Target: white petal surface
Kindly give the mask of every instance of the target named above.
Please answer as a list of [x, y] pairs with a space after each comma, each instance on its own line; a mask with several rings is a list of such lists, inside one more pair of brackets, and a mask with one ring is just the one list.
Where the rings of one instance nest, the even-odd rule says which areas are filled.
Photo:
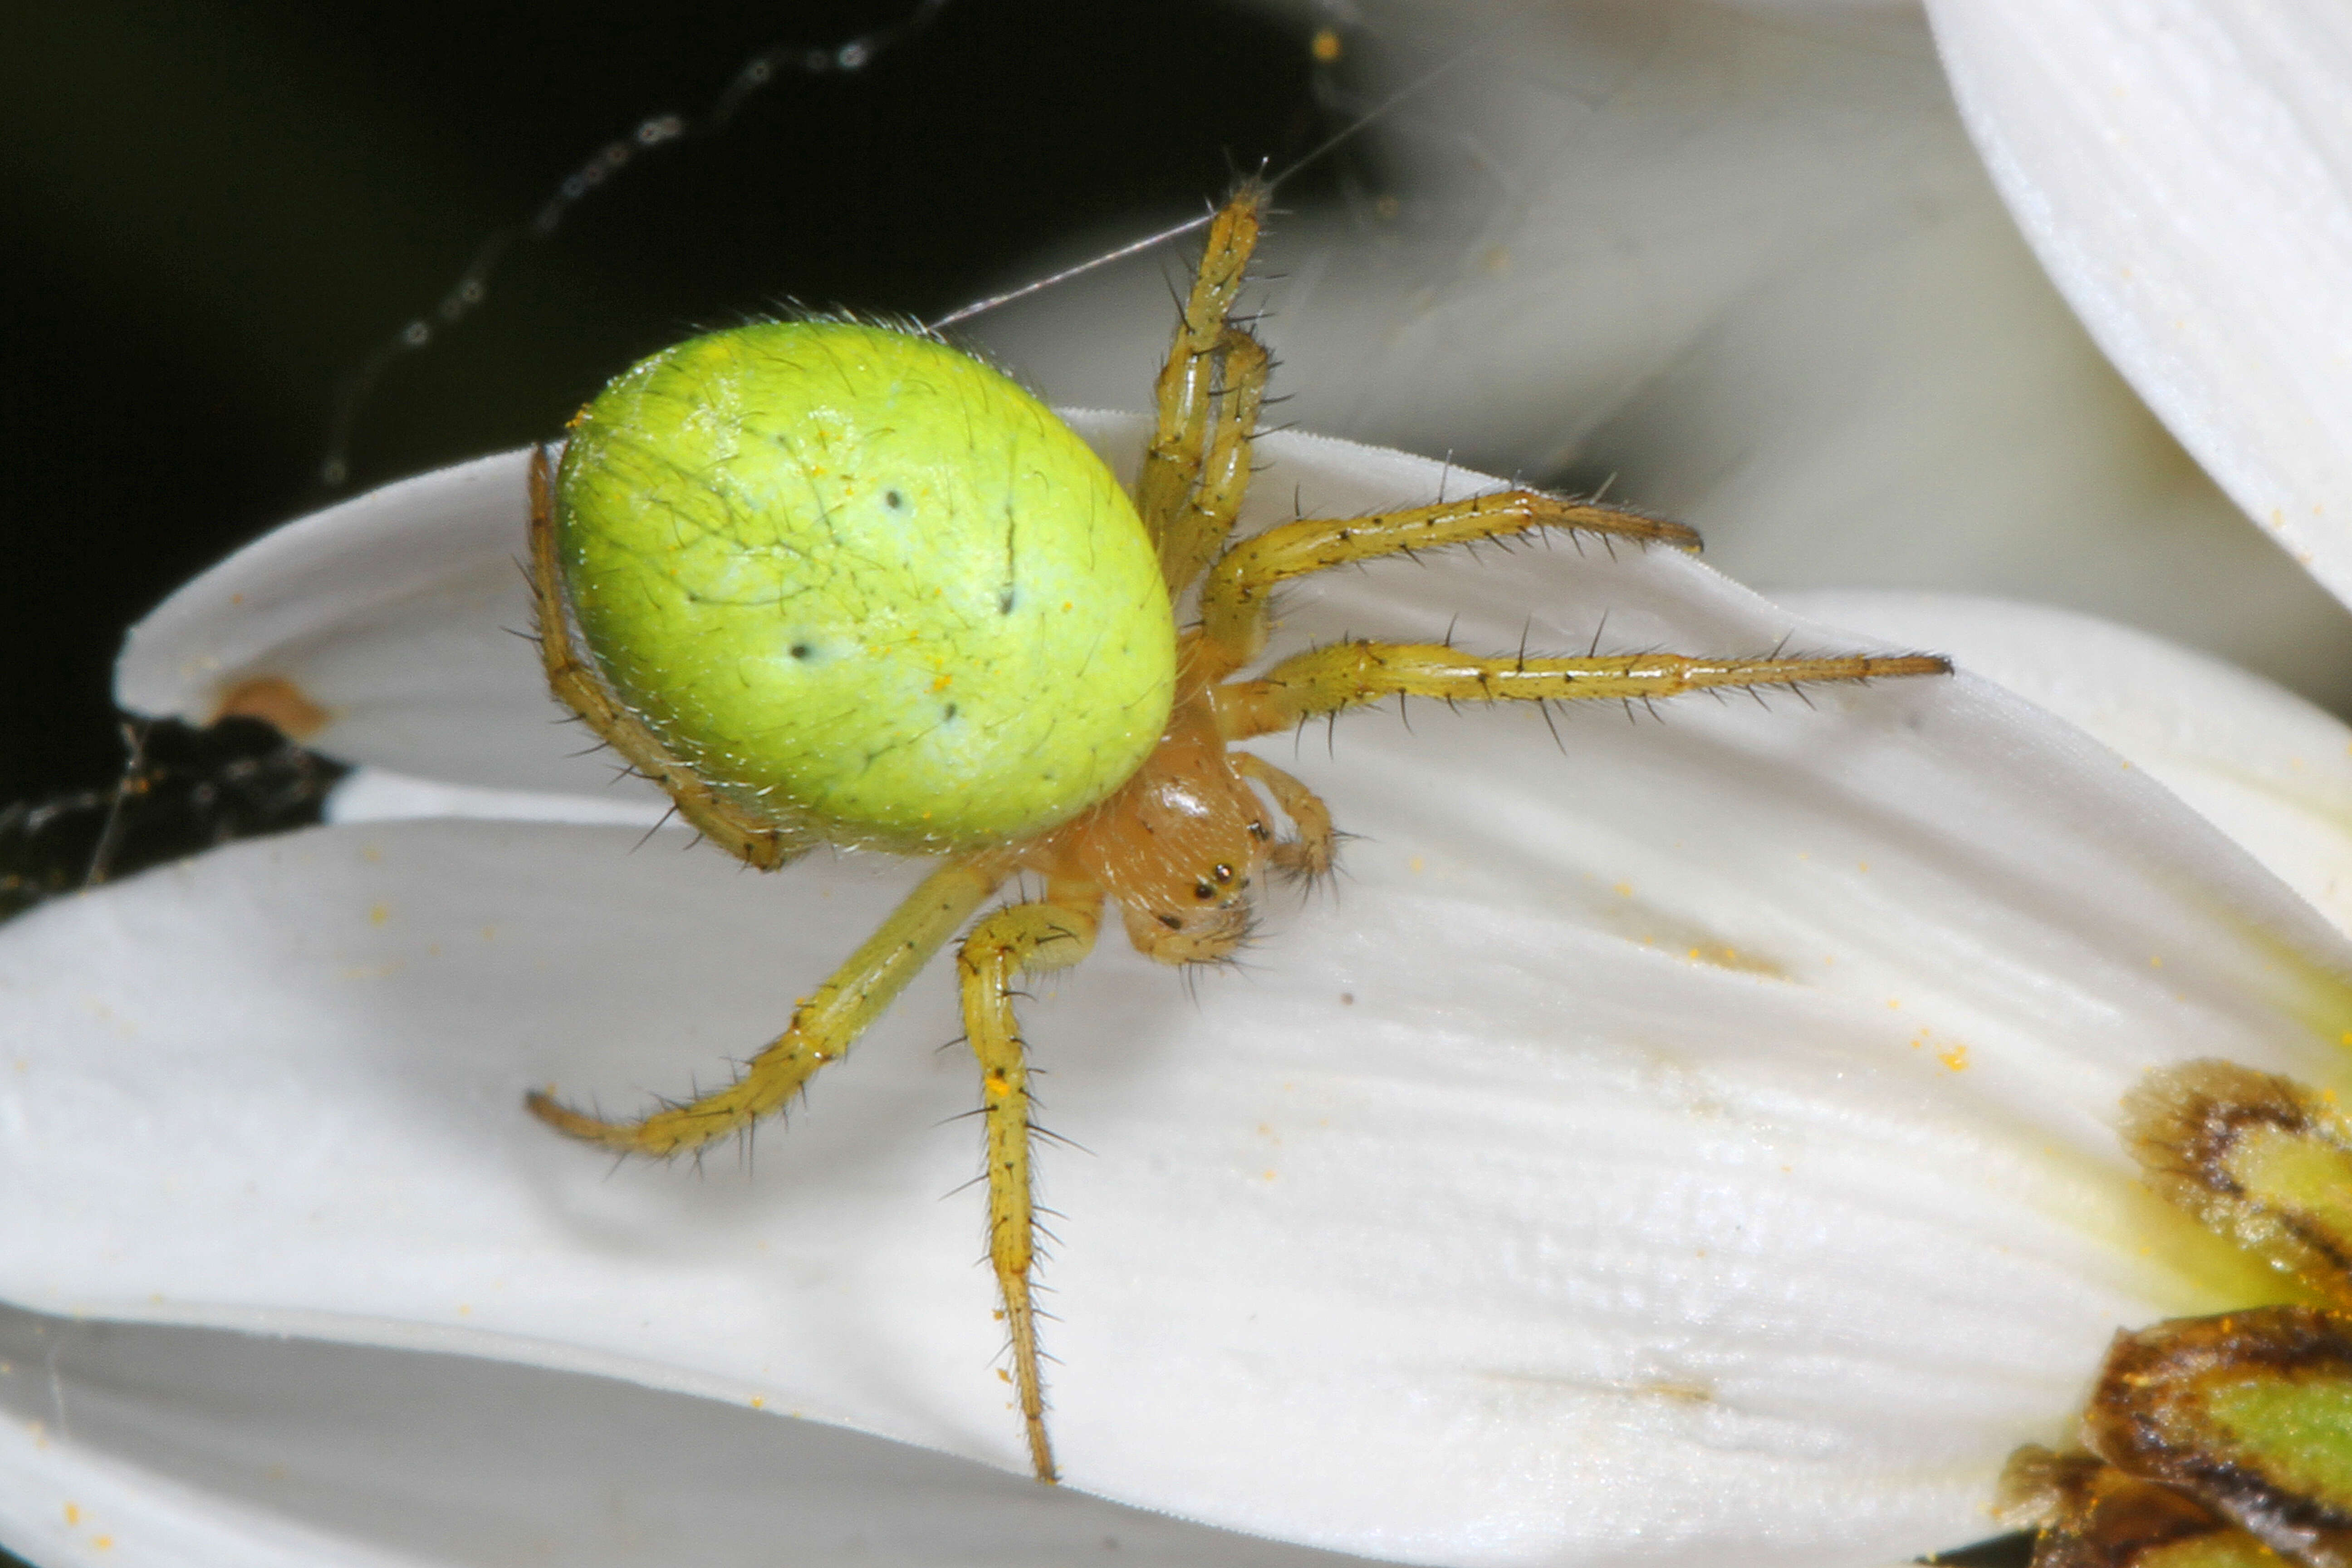
[[[1916, 8], [1727, 7], [1671, 0], [1628, 4], [1383, 5], [1368, 14], [1366, 60], [1337, 68], [1366, 108], [1409, 86], [1412, 93], [1364, 134], [1381, 147], [1352, 173], [1362, 192], [1343, 213], [1299, 201], [1269, 231], [1265, 300], [1286, 417], [1306, 427], [1550, 480], [1596, 487], [1698, 526], [1720, 567], [1761, 588], [1832, 584], [2026, 596], [2137, 624], [2259, 670], [2334, 707], [2352, 706], [2352, 620], [2202, 475], [2101, 353], [2022, 241], [1963, 130]], [[970, 325], [998, 353], [1066, 402], [1131, 405], [1166, 348], [1168, 276], [1182, 268], [1181, 250], [1089, 277]], [[2313, 317], [2305, 351], [2328, 354], [2352, 336]], [[1133, 236], [1139, 224], [1055, 253], [1065, 262]], [[2179, 117], [2190, 134], [2228, 118], [2216, 105]], [[2212, 244], [2260, 264], [2228, 226], [2213, 226]], [[2038, 0], [1980, 8], [1990, 17], [2040, 16]], [[2060, 81], [2047, 96], [2073, 102], [2085, 83]], [[2083, 50], [2048, 51], [2063, 72]]]
[[357, 768], [336, 785], [326, 804], [324, 818], [331, 823], [347, 823], [454, 817], [495, 820], [556, 821], [654, 827], [669, 816], [667, 798], [646, 799], [641, 790], [595, 795], [496, 788], [420, 778], [379, 767]]
[[[1348, 915], [1301, 914], [1265, 973], [1187, 1007], [1169, 977], [1118, 956], [1066, 980], [1032, 1024], [1058, 1127], [1094, 1152], [1055, 1156], [1057, 1434], [1077, 1486], [1381, 1556], [1444, 1561], [1823, 1560], [1966, 1537], [2001, 1448], [2051, 1429], [2111, 1323], [2183, 1298], [2099, 1247], [2119, 1194], [2046, 1168], [2048, 1138], [2095, 1158], [2105, 1130], [2010, 1114], [2079, 1073], [2127, 1083], [2128, 1060], [2035, 1074], [1972, 1037], [1967, 1097], [1906, 1019], [1548, 922], [1497, 931], [1489, 901], [1408, 890], [1414, 874], [1395, 867]], [[28, 1036], [9, 1191], [44, 1190], [5, 1282], [11, 1299], [58, 1310], [478, 1350], [805, 1414], [1015, 1466], [1011, 1418], [985, 1367], [996, 1343], [971, 1202], [938, 1201], [971, 1171], [968, 1082], [943, 983], [903, 1005], [789, 1132], [762, 1142], [758, 1173], [625, 1169], [548, 1138], [516, 1109], [524, 1086], [675, 1084], [772, 1026], [791, 984], [744, 984], [746, 974], [812, 975], [884, 891], [847, 873], [803, 878], [795, 900], [701, 856], [626, 855], [618, 832], [397, 824], [251, 847], [43, 917], [10, 944], [7, 985]], [[162, 950], [210, 984], [43, 982], [69, 961], [122, 971]]]
[[514, 451], [436, 471], [371, 492], [270, 533], [181, 589], [132, 630], [117, 671], [116, 700], [127, 710], [209, 724], [237, 689], [268, 679], [287, 681], [326, 715], [324, 726], [298, 738], [355, 763], [398, 761], [411, 774], [497, 789], [562, 791], [660, 806], [667, 803], [653, 785], [617, 775], [607, 761], [583, 765], [578, 755], [593, 741], [571, 724], [533, 675], [530, 605], [520, 561], [526, 550], [528, 451]]
[[[1056, 1221], [1055, 1431], [1074, 1484], [1122, 1500], [1388, 1560], [1469, 1563], [1868, 1563], [1982, 1535], [1992, 1473], [2014, 1442], [2053, 1438], [2115, 1325], [2244, 1300], [2261, 1288], [2139, 1197], [2109, 1126], [2116, 1100], [2150, 1063], [2213, 1053], [2335, 1082], [2334, 1037], [2352, 1018], [2339, 939], [2216, 833], [2101, 749], [1992, 688], [1963, 679], [1736, 702], [1562, 714], [1560, 749], [1529, 712], [1365, 716], [1271, 754], [1323, 790], [1358, 841], [1332, 899], [1272, 905], [1263, 951], [1187, 1001], [1173, 977], [1121, 950], [1039, 986], [1029, 1025], [1053, 1126], [1085, 1147], [1048, 1152], [1045, 1183]], [[885, 863], [822, 860], [767, 879], [625, 828], [394, 822], [244, 845], [36, 913], [0, 939], [0, 988], [23, 1046], [5, 1085], [13, 1235], [0, 1292], [26, 1307], [489, 1352], [807, 1415], [1017, 1468], [971, 1195], [972, 1089], [944, 972], [923, 980], [747, 1171], [623, 1167], [558, 1142], [519, 1113], [521, 1090], [546, 1081], [619, 1105], [709, 1076], [760, 1041], [908, 878]], [[1361, 631], [1506, 647], [1833, 646], [1682, 555], [1562, 546], [1384, 565], [1301, 587], [1278, 645]], [[1415, 459], [1293, 437], [1274, 445], [1311, 511], [1411, 500], [1438, 477]], [[480, 668], [445, 755], [496, 748], [485, 712], [543, 718], [530, 648], [515, 642], [511, 697]], [[362, 601], [354, 617], [378, 657], [406, 658], [398, 617]], [[416, 637], [436, 636], [444, 597], [415, 595]], [[335, 670], [331, 628], [303, 645]], [[192, 613], [176, 637], [225, 638]]]
[[921, 1449], [622, 1383], [494, 1361], [153, 1325], [68, 1321], [0, 1310], [0, 1540], [37, 1562], [169, 1568], [375, 1568], [375, 1564], [564, 1564], [585, 1568], [749, 1568], [778, 1563], [931, 1568], [1045, 1568], [1117, 1558], [1159, 1568], [1342, 1568], [1354, 1561], [1150, 1515]]
[[1950, 652], [1970, 671], [2000, 683], [2085, 730], [2174, 791], [2346, 931], [2352, 931], [2352, 726], [2261, 678], [2130, 628], [2039, 605], [1947, 595], [1818, 591], [1783, 596], [1784, 605], [1825, 624]]
[[1963, 115], [2036, 253], [2095, 337], [2171, 429], [2242, 507], [2343, 598], [2352, 591], [2352, 14], [2304, 1], [1930, 0], [1928, 7]]

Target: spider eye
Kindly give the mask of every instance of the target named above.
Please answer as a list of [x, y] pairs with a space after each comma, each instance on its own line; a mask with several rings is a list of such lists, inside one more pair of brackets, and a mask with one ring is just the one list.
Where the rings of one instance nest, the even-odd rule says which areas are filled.
[[1179, 917], [1171, 913], [1160, 913], [1156, 917], [1160, 924], [1167, 929], [1173, 930], [1181, 929], [1182, 922]]
[[1270, 836], [1267, 828], [1262, 820], [1253, 820], [1248, 825], [1248, 831], [1255, 837], [1262, 841], [1266, 840]]
[[1204, 879], [1197, 882], [1194, 889], [1196, 898], [1205, 900], [1215, 897], [1216, 889], [1208, 879]]
[[1230, 882], [1234, 875], [1231, 866], [1221, 863], [1213, 867], [1213, 877], [1215, 881], [1221, 884]]

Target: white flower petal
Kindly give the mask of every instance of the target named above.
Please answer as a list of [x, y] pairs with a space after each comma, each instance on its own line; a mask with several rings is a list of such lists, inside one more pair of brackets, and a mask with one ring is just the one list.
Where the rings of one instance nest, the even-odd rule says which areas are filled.
[[497, 820], [570, 822], [596, 825], [630, 825], [647, 829], [663, 824], [671, 813], [667, 798], [644, 799], [642, 792], [601, 796], [537, 791], [509, 790], [418, 778], [378, 767], [360, 767], [337, 784], [327, 800], [324, 816], [328, 822], [347, 823], [455, 817]]
[[2168, 1], [2124, 5], [2099, 0], [1931, 0], [1928, 6], [1964, 118], [2040, 259], [2109, 356], [2224, 489], [2341, 597], [2352, 595], [2352, 297], [2343, 285], [2352, 268], [2352, 15], [2300, 0]]
[[[1055, 1125], [1092, 1152], [1054, 1155], [1056, 1436], [1077, 1486], [1263, 1531], [1418, 1562], [1713, 1560], [1816, 1562], [1966, 1537], [2002, 1448], [2052, 1429], [2106, 1331], [2163, 1298], [2084, 1214], [2117, 1194], [2044, 1171], [2047, 1138], [2090, 1154], [2096, 1134], [1942, 1090], [1951, 1071], [1904, 1038], [1916, 1021], [1663, 954], [1441, 892], [1444, 874], [1369, 865], [1346, 912], [1298, 915], [1261, 973], [1186, 1006], [1171, 976], [1104, 954], [1032, 1011]], [[629, 857], [615, 832], [391, 824], [250, 846], [38, 918], [10, 947], [6, 980], [31, 1039], [10, 1191], [47, 1193], [37, 1214], [11, 1214], [10, 1298], [57, 1310], [487, 1352], [802, 1414], [1017, 1465], [1013, 1426], [985, 1368], [996, 1342], [971, 1201], [939, 1202], [971, 1172], [968, 1083], [943, 973], [902, 1004], [785, 1134], [761, 1140], [758, 1173], [627, 1168], [556, 1142], [518, 1111], [526, 1085], [674, 1085], [773, 1026], [786, 987], [740, 977], [811, 975], [885, 900], [872, 879], [830, 867], [784, 895], [703, 855]], [[162, 951], [184, 974], [111, 990], [100, 1018], [60, 963], [123, 967]], [[2016, 1067], [1978, 1059], [1964, 1077], [2018, 1089]]]
[[[45, 1564], [100, 1561], [142, 1568], [311, 1568], [324, 1562], [361, 1568], [396, 1568], [409, 1560], [386, 1557], [339, 1531], [322, 1531], [154, 1472], [104, 1449], [52, 1432], [46, 1419], [10, 1408], [0, 1419], [0, 1537], [16, 1560]], [[10, 1364], [5, 1374], [14, 1382], [43, 1367], [37, 1362]]]
[[325, 715], [322, 728], [297, 727], [297, 738], [337, 756], [449, 782], [660, 803], [658, 790], [579, 754], [594, 741], [564, 720], [536, 673], [530, 599], [520, 562], [526, 550], [528, 451], [512, 451], [398, 482], [273, 531], [182, 587], [131, 631], [117, 669], [116, 700], [129, 710], [209, 724], [236, 692], [259, 680], [283, 681]]
[[[1402, 1561], [1867, 1563], [1981, 1534], [1992, 1472], [2013, 1442], [2053, 1437], [2115, 1324], [2241, 1300], [2258, 1289], [2140, 1196], [2109, 1126], [2116, 1100], [2153, 1062], [2213, 1053], [2332, 1080], [2346, 950], [2310, 913], [2155, 785], [1992, 687], [1937, 679], [1789, 700], [1561, 714], [1561, 751], [1528, 712], [1359, 716], [1291, 761], [1362, 837], [1334, 902], [1271, 908], [1263, 957], [1185, 1003], [1172, 977], [1120, 950], [1045, 984], [1029, 1016], [1054, 1126], [1091, 1152], [1053, 1152], [1055, 1433], [1076, 1485], [1224, 1524]], [[761, 1040], [904, 883], [861, 858], [800, 866], [772, 880], [624, 829], [411, 822], [249, 844], [36, 914], [0, 942], [0, 979], [21, 1023], [5, 1193], [32, 1193], [0, 1290], [29, 1307], [488, 1352], [772, 1407], [1016, 1466], [971, 1198], [936, 1202], [971, 1173], [969, 1083], [944, 965], [917, 986], [761, 1155], [757, 1175], [608, 1165], [529, 1122], [517, 1098], [546, 1080], [620, 1104], [707, 1076]], [[1381, 566], [1301, 584], [1279, 646], [1354, 630], [1504, 647], [1833, 646], [1682, 555], [1560, 546]], [[1414, 459], [1290, 437], [1310, 510], [1388, 502], [1429, 475]]]
[[190, 1568], [556, 1562], [585, 1568], [655, 1568], [689, 1558], [699, 1568], [830, 1564], [1023, 1565], [1116, 1553], [1121, 1562], [1185, 1568], [1341, 1568], [1351, 1561], [1141, 1512], [918, 1448], [619, 1383], [493, 1361], [152, 1325], [70, 1321], [0, 1310], [0, 1538], [37, 1561]]
[[[2141, 625], [2258, 669], [2333, 706], [2352, 705], [2352, 618], [2257, 531], [2185, 455], [2099, 353], [2021, 239], [1959, 122], [1916, 10], [1790, 17], [1657, 0], [1640, 5], [1382, 7], [1367, 31], [1391, 74], [1355, 81], [1367, 103], [1415, 88], [1366, 135], [1383, 143], [1349, 212], [1286, 216], [1270, 229], [1265, 299], [1287, 421], [1545, 480], [1597, 486], [1698, 526], [1722, 568], [1758, 586], [1844, 584], [1988, 593], [2040, 599]], [[1130, 405], [1167, 342], [1166, 262], [1157, 255], [972, 321], [971, 330], [1064, 400]], [[2315, 327], [2305, 342], [2316, 354], [2352, 336]], [[1423, 82], [1422, 74], [1467, 49], [1465, 61]]]
[[2173, 790], [2347, 931], [2352, 927], [2352, 726], [2260, 678], [2137, 631], [2049, 607], [1959, 596], [1818, 591], [1783, 596], [1790, 607], [1822, 622], [1947, 650], [1971, 671], [2000, 683], [2085, 730]]

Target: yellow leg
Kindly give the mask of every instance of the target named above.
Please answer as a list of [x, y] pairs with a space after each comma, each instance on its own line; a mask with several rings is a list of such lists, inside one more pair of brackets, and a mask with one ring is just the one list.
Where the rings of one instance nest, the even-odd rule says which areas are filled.
[[1179, 516], [1163, 530], [1158, 530], [1164, 580], [1178, 593], [1196, 577], [1221, 549], [1240, 514], [1252, 472], [1252, 440], [1263, 402], [1270, 361], [1265, 348], [1244, 331], [1229, 328], [1220, 347], [1223, 367], [1197, 485]]
[[1092, 949], [1098, 923], [1101, 891], [1089, 882], [1055, 880], [1046, 900], [1003, 908], [981, 921], [961, 946], [959, 959], [966, 1030], [981, 1068], [986, 1134], [986, 1173], [990, 1197], [989, 1246], [1011, 1343], [1013, 1375], [1035, 1477], [1047, 1484], [1057, 1479], [1046, 1429], [1032, 1284], [1035, 1224], [1031, 1175], [1031, 1105], [1024, 1051], [1010, 991], [1015, 974], [1074, 964]]
[[694, 1151], [710, 1141], [746, 1129], [757, 1119], [781, 1108], [819, 1068], [840, 1057], [1010, 873], [1005, 862], [992, 855], [951, 861], [932, 873], [815, 993], [798, 1004], [789, 1028], [757, 1055], [736, 1080], [726, 1088], [633, 1121], [608, 1121], [568, 1109], [545, 1093], [532, 1092], [525, 1103], [534, 1115], [563, 1133], [626, 1153], [666, 1156]]
[[1258, 233], [1266, 190], [1253, 181], [1239, 188], [1212, 224], [1202, 262], [1155, 392], [1156, 425], [1138, 488], [1138, 508], [1159, 549], [1164, 577], [1172, 591], [1181, 591], [1215, 552], [1237, 514], [1249, 471], [1248, 447], [1263, 393], [1267, 363], [1264, 351], [1245, 331], [1228, 326], [1226, 318], [1238, 295]]
[[1329, 809], [1309, 788], [1291, 775], [1249, 752], [1234, 752], [1228, 754], [1236, 772], [1263, 783], [1296, 829], [1296, 839], [1273, 845], [1267, 852], [1269, 861], [1281, 870], [1311, 878], [1326, 874], [1334, 863], [1337, 837]]
[[1352, 641], [1317, 648], [1285, 660], [1261, 679], [1222, 685], [1213, 694], [1220, 731], [1229, 740], [1241, 740], [1290, 727], [1308, 715], [1330, 712], [1401, 694], [1458, 700], [1652, 700], [1709, 688], [1753, 688], [1950, 673], [1949, 661], [1934, 656], [1708, 659], [1667, 654], [1597, 658], [1482, 658], [1441, 646]]
[[1633, 511], [1521, 489], [1490, 494], [1385, 514], [1339, 520], [1311, 519], [1277, 526], [1237, 544], [1218, 560], [1202, 586], [1202, 641], [1195, 659], [1203, 679], [1220, 679], [1254, 660], [1263, 650], [1267, 633], [1267, 608], [1272, 590], [1288, 579], [1375, 557], [1548, 530], [1577, 531], [1696, 550], [1700, 539], [1688, 527]]
[[530, 472], [531, 574], [543, 667], [551, 691], [640, 773], [660, 784], [670, 795], [680, 816], [703, 835], [758, 869], [774, 869], [805, 851], [809, 843], [746, 815], [715, 794], [690, 765], [672, 756], [649, 729], [614, 698], [593, 666], [574, 648], [562, 585], [552, 520], [551, 482], [544, 447], [534, 450]]

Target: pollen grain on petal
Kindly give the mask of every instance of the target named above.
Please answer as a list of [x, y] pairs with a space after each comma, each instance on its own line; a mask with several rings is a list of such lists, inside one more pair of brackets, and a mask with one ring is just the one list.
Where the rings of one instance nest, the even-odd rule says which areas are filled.
[[294, 681], [283, 676], [265, 675], [247, 678], [225, 691], [212, 716], [213, 723], [232, 718], [252, 718], [267, 722], [293, 741], [305, 741], [323, 730], [332, 719], [332, 712], [311, 699]]

